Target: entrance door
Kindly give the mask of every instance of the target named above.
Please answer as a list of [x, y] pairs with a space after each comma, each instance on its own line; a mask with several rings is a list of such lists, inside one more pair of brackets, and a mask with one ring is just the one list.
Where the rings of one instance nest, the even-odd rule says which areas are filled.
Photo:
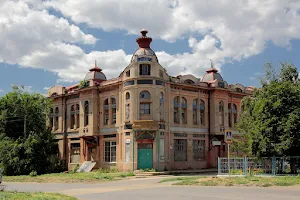
[[152, 143], [146, 143], [144, 144], [138, 144], [138, 169], [152, 169], [153, 167], [153, 154]]
[[88, 153], [89, 151], [88, 157], [88, 161], [96, 161], [96, 147], [88, 147]]

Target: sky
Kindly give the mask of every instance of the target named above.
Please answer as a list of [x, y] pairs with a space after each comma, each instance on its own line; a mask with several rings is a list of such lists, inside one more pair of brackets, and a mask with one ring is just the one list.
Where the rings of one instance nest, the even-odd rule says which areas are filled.
[[240, 83], [245, 86], [260, 86], [259, 77], [263, 76], [263, 67], [266, 62], [270, 62], [275, 66], [279, 66], [281, 62], [291, 62], [300, 69], [300, 0], [184, 0], [95, 0], [91, 1], [79, 0], [1, 0], [0, 7], [0, 97], [10, 91], [13, 84], [25, 86], [28, 90], [45, 94], [48, 88], [56, 84], [67, 86], [82, 81], [89, 69], [93, 67], [95, 60], [108, 78], [117, 77], [129, 63], [131, 56], [137, 48], [136, 38], [140, 36], [140, 30], [144, 28], [148, 30], [148, 37], [152, 37], [151, 48], [155, 51], [160, 63], [167, 71], [169, 75], [192, 74], [199, 78], [205, 74], [205, 70], [210, 67], [210, 58], [228, 84]]

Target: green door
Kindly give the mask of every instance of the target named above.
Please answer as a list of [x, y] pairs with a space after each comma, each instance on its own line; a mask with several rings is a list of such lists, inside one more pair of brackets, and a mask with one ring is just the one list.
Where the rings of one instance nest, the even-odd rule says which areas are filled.
[[138, 169], [152, 169], [153, 167], [153, 152], [152, 145], [151, 143], [149, 144], [138, 144]]

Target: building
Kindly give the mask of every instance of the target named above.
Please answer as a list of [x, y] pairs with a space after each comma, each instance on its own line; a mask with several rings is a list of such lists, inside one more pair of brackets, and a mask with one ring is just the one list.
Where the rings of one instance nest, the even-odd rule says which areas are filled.
[[108, 80], [102, 70], [95, 65], [87, 74], [81, 83], [68, 87], [54, 86], [49, 89], [47, 95], [54, 101], [49, 118], [49, 124], [57, 138], [59, 146], [59, 156], [66, 161], [69, 168], [86, 161], [95, 161], [97, 167], [102, 168], [115, 167], [122, 171], [150, 168], [161, 170], [211, 168], [217, 166], [217, 156], [226, 156], [226, 148], [224, 142], [224, 130], [233, 129], [233, 135], [237, 135], [234, 126], [238, 119], [241, 112], [241, 100], [244, 96], [253, 94], [253, 87], [245, 87], [239, 84], [229, 85], [227, 83], [213, 66], [207, 70], [202, 79], [197, 78], [192, 75], [182, 75], [175, 77], [169, 76], [164, 68], [160, 64], [155, 52], [150, 48], [151, 38], [146, 36], [147, 30], [141, 30], [141, 37], [137, 38], [138, 48], [134, 53], [130, 63], [118, 77]]

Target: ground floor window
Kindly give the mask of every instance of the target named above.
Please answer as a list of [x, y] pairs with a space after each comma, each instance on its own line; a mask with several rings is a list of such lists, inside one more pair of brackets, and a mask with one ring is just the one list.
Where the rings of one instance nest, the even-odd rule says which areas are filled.
[[205, 140], [193, 140], [193, 157], [194, 161], [205, 160]]
[[174, 159], [175, 163], [177, 161], [187, 161], [187, 139], [174, 139]]
[[105, 148], [104, 150], [105, 154], [105, 162], [116, 162], [116, 141], [105, 141], [105, 146], [104, 144]]
[[70, 156], [70, 163], [80, 163], [80, 143], [71, 143]]

